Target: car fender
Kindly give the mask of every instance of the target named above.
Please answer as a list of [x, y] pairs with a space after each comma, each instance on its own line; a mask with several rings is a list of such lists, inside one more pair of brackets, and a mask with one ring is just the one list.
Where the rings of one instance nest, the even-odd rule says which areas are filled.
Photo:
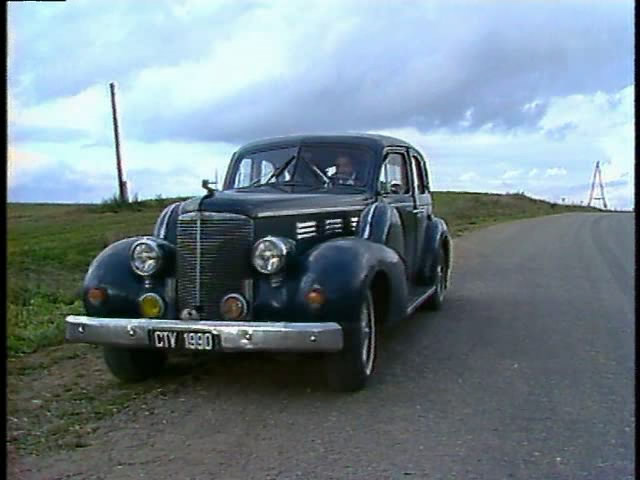
[[327, 300], [321, 313], [325, 321], [337, 321], [347, 328], [358, 321], [361, 304], [375, 277], [380, 274], [384, 278], [387, 310], [380, 320], [385, 323], [401, 318], [405, 315], [408, 296], [404, 263], [396, 252], [387, 246], [357, 237], [343, 237], [324, 242], [309, 251], [303, 261], [297, 298], [297, 303], [306, 305], [305, 296], [308, 291], [315, 286], [321, 287], [325, 292]]
[[435, 253], [441, 248], [445, 247], [447, 267], [447, 286], [449, 286], [453, 252], [453, 243], [446, 223], [442, 218], [434, 217], [432, 221], [427, 222], [422, 249], [420, 262], [423, 266], [418, 273], [418, 280], [422, 283], [427, 284], [431, 282], [435, 273], [436, 257]]
[[400, 217], [396, 209], [382, 201], [377, 201], [365, 209], [361, 215], [356, 234], [357, 237], [368, 240], [375, 243], [383, 244], [396, 251], [404, 262], [406, 262], [404, 247], [405, 249], [404, 232], [402, 226]]
[[[145, 286], [145, 279], [133, 271], [130, 262], [130, 250], [135, 242], [146, 237], [140, 237], [125, 238], [110, 245], [97, 255], [90, 265], [83, 284], [83, 301], [87, 314], [91, 316], [119, 317], [138, 317], [138, 299], [143, 293], [150, 292], [156, 293], [167, 301], [164, 290], [165, 278], [174, 275], [173, 271], [175, 262], [175, 248], [169, 243], [157, 238], [153, 238], [159, 245], [163, 254], [163, 263], [158, 272], [150, 277]], [[106, 290], [107, 298], [101, 305], [96, 306], [87, 301], [87, 293], [88, 289], [100, 287]]]
[[159, 216], [155, 224], [153, 231], [153, 236], [165, 240], [174, 245], [176, 244], [177, 238], [177, 220], [182, 202], [175, 202], [164, 209]]

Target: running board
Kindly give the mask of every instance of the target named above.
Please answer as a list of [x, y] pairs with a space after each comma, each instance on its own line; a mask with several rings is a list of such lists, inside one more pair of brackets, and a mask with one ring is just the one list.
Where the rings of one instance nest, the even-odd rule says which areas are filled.
[[433, 294], [435, 293], [436, 289], [435, 287], [430, 287], [426, 292], [415, 299], [410, 305], [407, 310], [407, 316], [412, 314], [417, 308]]

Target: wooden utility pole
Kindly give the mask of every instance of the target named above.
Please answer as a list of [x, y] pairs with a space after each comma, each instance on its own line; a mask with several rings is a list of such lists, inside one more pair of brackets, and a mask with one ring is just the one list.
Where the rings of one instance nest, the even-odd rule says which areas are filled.
[[114, 132], [118, 183], [118, 188], [120, 201], [127, 203], [129, 202], [126, 180], [125, 179], [122, 164], [120, 138], [118, 115], [116, 97], [116, 85], [114, 81], [109, 84], [110, 87], [112, 114]]
[[[605, 196], [604, 189], [601, 172], [600, 163], [601, 162], [597, 161], [595, 167], [591, 186], [589, 198], [587, 206], [591, 206], [593, 200], [601, 200], [604, 207], [606, 209], [608, 208]], [[600, 197], [594, 197], [596, 187], [596, 177], [599, 183]]]

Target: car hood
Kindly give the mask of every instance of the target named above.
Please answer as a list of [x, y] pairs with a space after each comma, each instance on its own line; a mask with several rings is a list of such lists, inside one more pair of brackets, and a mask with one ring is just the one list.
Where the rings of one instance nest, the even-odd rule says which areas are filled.
[[324, 211], [338, 211], [355, 207], [361, 207], [373, 199], [369, 194], [359, 193], [344, 194], [322, 193], [305, 194], [294, 193], [249, 192], [229, 191], [216, 192], [214, 196], [197, 197], [184, 202], [181, 207], [181, 213], [196, 211], [233, 213], [247, 216], [253, 218], [303, 214], [304, 213], [318, 213]]

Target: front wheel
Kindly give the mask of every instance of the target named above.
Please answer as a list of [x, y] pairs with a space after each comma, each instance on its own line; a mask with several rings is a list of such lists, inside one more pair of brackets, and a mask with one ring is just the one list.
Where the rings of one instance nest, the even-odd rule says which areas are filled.
[[329, 386], [335, 391], [350, 392], [357, 391], [364, 388], [373, 371], [376, 357], [376, 327], [374, 306], [371, 292], [368, 291], [361, 306], [358, 322], [354, 333], [345, 337], [345, 343], [342, 351], [328, 355], [326, 368]]
[[113, 375], [120, 380], [127, 382], [139, 382], [152, 377], [160, 373], [166, 362], [167, 356], [165, 352], [155, 350], [137, 349], [130, 349], [114, 347], [104, 347], [104, 359], [107, 366]]

